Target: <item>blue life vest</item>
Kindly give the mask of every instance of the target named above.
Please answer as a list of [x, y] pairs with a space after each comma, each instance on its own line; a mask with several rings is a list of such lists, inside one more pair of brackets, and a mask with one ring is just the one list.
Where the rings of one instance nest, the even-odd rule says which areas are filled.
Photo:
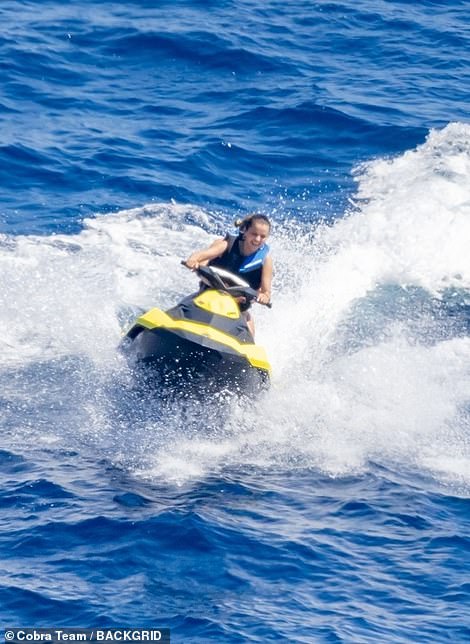
[[263, 245], [253, 253], [247, 256], [241, 255], [240, 248], [241, 235], [235, 235], [227, 234], [225, 237], [228, 243], [227, 249], [221, 256], [210, 261], [209, 265], [217, 266], [238, 275], [249, 283], [251, 287], [256, 290], [260, 288], [261, 282], [262, 268], [270, 249], [267, 243]]

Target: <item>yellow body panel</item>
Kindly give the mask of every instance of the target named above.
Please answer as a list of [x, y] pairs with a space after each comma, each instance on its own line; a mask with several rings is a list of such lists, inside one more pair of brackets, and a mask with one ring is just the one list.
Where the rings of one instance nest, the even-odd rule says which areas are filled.
[[270, 372], [271, 370], [265, 350], [261, 347], [255, 344], [244, 344], [239, 342], [230, 335], [208, 325], [189, 320], [176, 320], [160, 309], [153, 308], [137, 319], [136, 323], [150, 330], [157, 328], [164, 328], [170, 330], [181, 330], [201, 337], [205, 337], [233, 349], [245, 357], [252, 366]]
[[197, 306], [209, 312], [233, 319], [238, 319], [240, 315], [239, 307], [232, 297], [228, 294], [211, 290], [206, 290], [192, 300]]

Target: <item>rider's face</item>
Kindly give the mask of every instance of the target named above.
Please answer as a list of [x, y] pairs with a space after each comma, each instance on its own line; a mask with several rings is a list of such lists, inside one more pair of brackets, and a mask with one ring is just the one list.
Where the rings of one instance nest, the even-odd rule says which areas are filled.
[[264, 244], [269, 235], [270, 230], [268, 224], [263, 221], [254, 221], [252, 224], [244, 234], [244, 249], [247, 254], [254, 252]]

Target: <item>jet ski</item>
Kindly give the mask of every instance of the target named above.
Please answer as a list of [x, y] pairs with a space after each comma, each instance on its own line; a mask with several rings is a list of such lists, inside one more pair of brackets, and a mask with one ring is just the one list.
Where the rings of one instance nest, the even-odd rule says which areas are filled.
[[200, 290], [186, 297], [174, 307], [164, 311], [158, 308], [153, 308], [137, 318], [126, 333], [121, 343], [121, 348], [132, 366], [142, 365], [162, 384], [179, 387], [191, 383], [209, 391], [209, 384], [242, 392], [256, 392], [269, 386], [271, 368], [265, 350], [255, 342], [241, 309], [256, 301], [258, 293], [238, 276], [218, 267], [202, 266], [194, 271], [200, 279]]

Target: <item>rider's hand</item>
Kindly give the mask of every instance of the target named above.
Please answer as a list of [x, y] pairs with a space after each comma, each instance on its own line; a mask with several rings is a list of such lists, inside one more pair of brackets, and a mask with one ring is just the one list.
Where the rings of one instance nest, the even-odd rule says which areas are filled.
[[185, 261], [185, 265], [190, 269], [193, 270], [197, 270], [199, 267], [200, 266], [199, 262], [190, 257]]
[[259, 293], [257, 297], [257, 302], [261, 304], [268, 304], [270, 300], [270, 299], [269, 295], [265, 293]]

